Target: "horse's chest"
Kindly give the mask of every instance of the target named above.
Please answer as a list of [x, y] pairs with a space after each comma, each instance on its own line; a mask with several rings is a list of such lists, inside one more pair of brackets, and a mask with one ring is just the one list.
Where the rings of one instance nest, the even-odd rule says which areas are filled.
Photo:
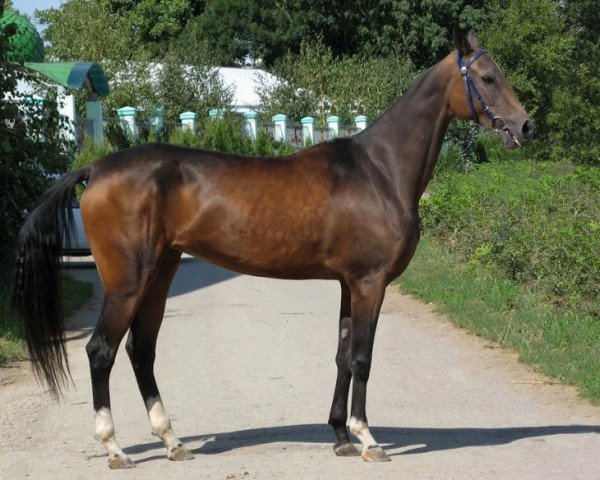
[[419, 231], [417, 227], [399, 238], [396, 247], [393, 260], [391, 263], [391, 276], [396, 277], [400, 275], [406, 268], [412, 259], [414, 255], [420, 236]]

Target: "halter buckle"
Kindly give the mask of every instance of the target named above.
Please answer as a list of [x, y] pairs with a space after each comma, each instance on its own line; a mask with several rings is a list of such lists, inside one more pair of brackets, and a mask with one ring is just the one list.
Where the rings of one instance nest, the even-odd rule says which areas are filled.
[[462, 66], [461, 69], [461, 73], [463, 76], [468, 74], [468, 68], [466, 66]]

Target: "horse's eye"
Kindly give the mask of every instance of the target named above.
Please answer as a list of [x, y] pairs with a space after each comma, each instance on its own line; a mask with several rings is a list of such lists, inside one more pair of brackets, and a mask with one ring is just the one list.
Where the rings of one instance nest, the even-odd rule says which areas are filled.
[[493, 77], [489, 76], [485, 75], [487, 76], [483, 76], [482, 79], [486, 84], [491, 84], [495, 83], [495, 79]]

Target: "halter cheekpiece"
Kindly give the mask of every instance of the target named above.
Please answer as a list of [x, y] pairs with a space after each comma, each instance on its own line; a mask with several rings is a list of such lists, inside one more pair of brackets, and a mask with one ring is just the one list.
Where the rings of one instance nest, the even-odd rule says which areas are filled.
[[480, 49], [471, 56], [467, 61], [463, 63], [463, 57], [459, 50], [457, 60], [457, 61], [463, 80], [465, 87], [468, 103], [473, 120], [478, 122], [478, 118], [473, 101], [473, 93], [483, 109], [494, 127], [497, 122], [497, 120], [504, 121], [499, 117], [494, 116], [482, 96], [475, 82], [469, 73], [469, 69], [472, 64], [483, 55], [488, 52], [484, 49]]

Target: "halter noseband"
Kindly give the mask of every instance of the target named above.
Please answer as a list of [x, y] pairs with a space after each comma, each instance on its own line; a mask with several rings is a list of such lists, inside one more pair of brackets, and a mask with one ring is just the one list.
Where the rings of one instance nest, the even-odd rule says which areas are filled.
[[473, 120], [479, 123], [478, 116], [475, 109], [472, 96], [475, 95], [483, 110], [491, 121], [493, 128], [500, 129], [504, 128], [504, 120], [500, 117], [494, 115], [489, 108], [482, 96], [474, 80], [469, 74], [469, 69], [472, 64], [483, 55], [487, 53], [486, 49], [481, 49], [474, 53], [464, 64], [462, 54], [458, 51], [457, 61], [463, 80], [465, 87], [468, 103]]

